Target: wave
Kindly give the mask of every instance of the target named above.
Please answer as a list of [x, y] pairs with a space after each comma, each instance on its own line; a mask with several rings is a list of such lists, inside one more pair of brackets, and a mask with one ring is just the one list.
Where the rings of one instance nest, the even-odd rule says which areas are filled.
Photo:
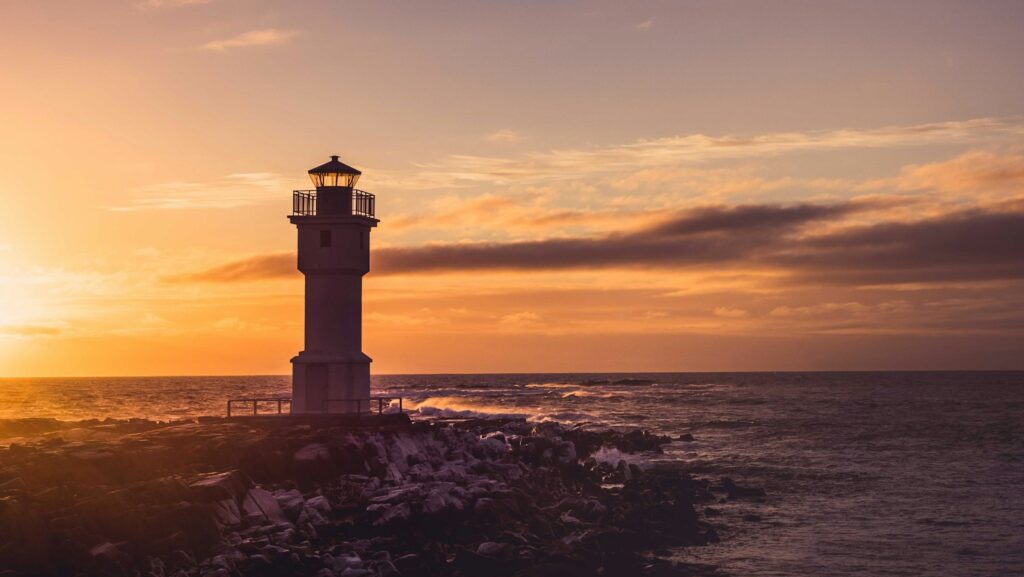
[[547, 413], [539, 412], [529, 417], [528, 420], [532, 422], [548, 422], [550, 421], [562, 423], [583, 424], [596, 424], [598, 420], [593, 414], [584, 412], [560, 411]]
[[525, 388], [536, 388], [551, 389], [568, 388], [572, 388], [580, 385], [573, 383], [560, 383], [552, 382], [550, 383], [530, 383], [525, 385]]
[[614, 447], [602, 446], [591, 455], [597, 462], [617, 466], [620, 461], [624, 461], [628, 464], [636, 464], [640, 466], [646, 465], [649, 460], [643, 454], [625, 453]]
[[469, 401], [465, 398], [453, 397], [429, 397], [419, 401], [414, 401], [409, 404], [409, 409], [417, 412], [422, 416], [440, 418], [528, 418], [532, 415], [528, 412], [518, 412], [510, 411], [505, 407]]
[[621, 395], [609, 392], [598, 392], [583, 390], [576, 390], [561, 394], [562, 399], [588, 397], [608, 399], [617, 398]]

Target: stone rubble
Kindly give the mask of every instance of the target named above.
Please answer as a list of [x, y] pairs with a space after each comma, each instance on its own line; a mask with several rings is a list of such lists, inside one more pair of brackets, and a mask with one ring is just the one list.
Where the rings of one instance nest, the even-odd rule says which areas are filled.
[[623, 460], [613, 464], [592, 455], [658, 452], [671, 439], [643, 432], [596, 432], [549, 423], [535, 425], [521, 421], [422, 422], [374, 428], [293, 424], [276, 421], [205, 419], [201, 422], [159, 424], [95, 422], [76, 428], [45, 427], [33, 421], [32, 434], [0, 450], [0, 575], [89, 575], [175, 577], [211, 576], [456, 576], [711, 575], [714, 569], [678, 565], [651, 552], [717, 541], [716, 530], [699, 510], [724, 498], [763, 497], [763, 490], [741, 487], [728, 478], [715, 486], [668, 465], [644, 469]]

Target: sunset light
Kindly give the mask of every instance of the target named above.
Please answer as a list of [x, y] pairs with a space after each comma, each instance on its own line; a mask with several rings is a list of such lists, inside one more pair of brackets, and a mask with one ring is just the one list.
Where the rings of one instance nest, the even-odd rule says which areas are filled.
[[551, 577], [1024, 576], [1024, 0], [565, 0], [561, 1], [345, 0], [0, 0], [0, 577], [129, 576], [168, 577]]

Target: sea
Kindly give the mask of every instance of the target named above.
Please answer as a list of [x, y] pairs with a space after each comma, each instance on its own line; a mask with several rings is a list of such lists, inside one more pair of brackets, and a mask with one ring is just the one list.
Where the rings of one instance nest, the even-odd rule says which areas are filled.
[[[675, 438], [691, 433], [694, 441], [673, 440], [662, 455], [633, 460], [644, 467], [666, 460], [681, 463], [692, 475], [716, 481], [726, 476], [745, 486], [763, 487], [768, 493], [763, 502], [741, 500], [717, 505], [720, 543], [674, 551], [679, 561], [717, 566], [724, 574], [739, 576], [1024, 576], [1024, 372], [796, 372], [792, 373], [700, 373], [393, 375], [373, 377], [374, 395], [402, 396], [404, 408], [416, 418], [520, 416], [536, 422], [550, 421], [595, 428], [643, 428]], [[290, 380], [288, 376], [0, 379], [0, 418], [48, 417], [68, 420], [136, 417], [165, 420], [224, 414], [228, 398], [288, 396]], [[272, 402], [260, 410], [277, 410]], [[604, 454], [604, 458], [637, 458]]]

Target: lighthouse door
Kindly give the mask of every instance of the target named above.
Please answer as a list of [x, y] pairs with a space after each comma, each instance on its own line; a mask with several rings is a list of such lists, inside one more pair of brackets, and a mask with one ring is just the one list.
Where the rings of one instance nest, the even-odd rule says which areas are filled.
[[328, 366], [321, 364], [309, 364], [306, 369], [306, 406], [310, 412], [325, 412], [330, 409], [327, 405], [328, 375]]

